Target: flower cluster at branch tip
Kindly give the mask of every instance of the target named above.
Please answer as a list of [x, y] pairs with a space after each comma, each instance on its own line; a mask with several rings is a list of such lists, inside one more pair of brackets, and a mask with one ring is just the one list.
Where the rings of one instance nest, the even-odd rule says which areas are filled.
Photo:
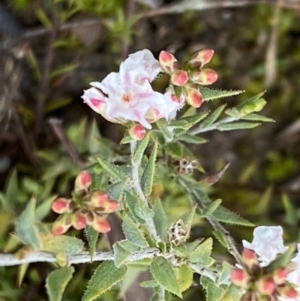
[[90, 226], [100, 233], [106, 233], [110, 231], [110, 226], [106, 218], [107, 214], [117, 211], [119, 207], [119, 203], [109, 198], [106, 193], [100, 190], [90, 191], [91, 181], [91, 176], [87, 171], [83, 171], [78, 174], [75, 181], [74, 190], [72, 194], [72, 199], [58, 198], [52, 203], [52, 210], [61, 215], [54, 223], [52, 229], [53, 235], [61, 235], [67, 231], [72, 226], [78, 230], [82, 230], [88, 225]]
[[242, 301], [252, 300], [255, 301], [273, 301], [277, 300], [284, 301], [300, 301], [300, 244], [298, 244], [298, 253], [291, 261], [288, 267], [270, 265], [276, 258], [278, 254], [283, 254], [288, 248], [284, 246], [282, 236], [283, 232], [280, 226], [270, 227], [264, 226], [258, 227], [254, 231], [254, 238], [252, 243], [243, 240], [244, 249], [242, 253], [243, 266], [239, 266], [231, 271], [231, 282], [243, 290]]
[[[110, 122], [124, 124], [131, 122], [136, 123], [130, 128], [129, 133], [133, 139], [140, 140], [145, 136], [145, 129], [152, 129], [151, 124], [162, 118], [170, 120], [176, 117], [176, 112], [182, 108], [186, 100], [191, 105], [197, 108], [201, 106], [202, 102], [202, 96], [198, 88], [199, 85], [209, 85], [213, 83], [217, 80], [217, 74], [214, 70], [202, 67], [210, 61], [214, 53], [212, 49], [205, 49], [198, 52], [179, 70], [179, 63], [171, 53], [162, 50], [159, 56], [159, 61], [155, 59], [151, 52], [145, 49], [132, 54], [120, 65], [119, 72], [113, 72], [109, 74], [100, 82], [94, 82], [90, 83], [93, 87], [84, 91], [83, 97], [84, 103], [88, 105], [96, 112], [100, 114]], [[170, 75], [170, 85], [164, 94], [157, 92], [152, 89], [151, 83], [161, 71]], [[139, 128], [134, 126], [139, 124]]]

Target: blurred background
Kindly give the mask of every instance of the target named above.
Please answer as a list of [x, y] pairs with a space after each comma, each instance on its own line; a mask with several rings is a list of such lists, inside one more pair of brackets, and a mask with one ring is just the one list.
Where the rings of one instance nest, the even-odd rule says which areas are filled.
[[[227, 163], [231, 164], [225, 175], [211, 191], [211, 199], [222, 198], [224, 206], [246, 218], [257, 225], [283, 225], [287, 242], [300, 241], [299, 229], [300, 209], [300, 0], [232, 0], [184, 0], [180, 1], [162, 0], [11, 0], [0, 2], [0, 192], [0, 250], [5, 253], [16, 249], [16, 243], [11, 239], [6, 239], [13, 230], [12, 219], [18, 214], [32, 195], [36, 196], [41, 207], [41, 217], [51, 220], [51, 216], [46, 218], [54, 195], [67, 193], [76, 173], [87, 157], [93, 152], [89, 139], [91, 132], [97, 131], [104, 137], [118, 143], [123, 136], [123, 127], [107, 122], [85, 105], [80, 97], [91, 81], [101, 81], [110, 71], [117, 71], [120, 63], [128, 54], [146, 48], [151, 50], [156, 58], [161, 50], [169, 50], [180, 60], [186, 59], [194, 52], [202, 48], [211, 48], [215, 50], [215, 55], [209, 66], [218, 72], [219, 80], [212, 86], [216, 88], [246, 90], [245, 94], [203, 105], [212, 109], [223, 103], [233, 106], [258, 93], [265, 91], [265, 98], [268, 102], [262, 114], [276, 121], [248, 131], [220, 132], [206, 133], [203, 137], [209, 139], [209, 143], [192, 148], [193, 152], [207, 173], [212, 175]], [[20, 288], [16, 289], [16, 277], [23, 278], [17, 268], [4, 269], [0, 267], [0, 300], [47, 300], [44, 288], [44, 279], [51, 269], [47, 264], [32, 264]], [[82, 276], [91, 274], [91, 267], [81, 266], [67, 294], [68, 301], [84, 291], [85, 283]], [[242, 239], [251, 240], [253, 229], [228, 227], [239, 244]], [[196, 224], [192, 232], [193, 239], [208, 234], [208, 228]], [[161, 79], [156, 82], [156, 89], [163, 90], [166, 86], [166, 81]], [[101, 300], [115, 300], [117, 293], [113, 291]], [[197, 288], [186, 296], [186, 300], [191, 300], [197, 296]]]

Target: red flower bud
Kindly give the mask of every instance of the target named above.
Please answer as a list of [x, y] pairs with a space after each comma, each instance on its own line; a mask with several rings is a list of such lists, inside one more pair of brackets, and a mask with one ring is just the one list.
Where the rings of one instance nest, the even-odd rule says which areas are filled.
[[95, 218], [91, 225], [94, 229], [95, 230], [101, 233], [106, 233], [110, 231], [111, 229], [111, 228], [107, 220], [103, 217], [96, 215], [95, 214]]
[[96, 208], [101, 207], [105, 208], [105, 206], [109, 199], [106, 193], [102, 191], [98, 190], [97, 191], [93, 191], [91, 194], [90, 203], [91, 201], [92, 206]]
[[295, 298], [299, 297], [299, 293], [290, 285], [284, 285], [286, 286], [279, 287], [277, 288], [279, 292], [279, 295], [284, 298], [293, 299], [297, 299]]
[[199, 90], [194, 88], [188, 88], [187, 91], [187, 101], [191, 106], [195, 108], [199, 108], [202, 104], [202, 96]]
[[263, 295], [272, 295], [276, 288], [276, 285], [272, 277], [268, 276], [267, 276], [260, 278], [256, 283], [257, 290]]
[[89, 173], [86, 171], [81, 171], [77, 176], [75, 180], [75, 191], [81, 190], [84, 189], [88, 189], [91, 184], [91, 180], [92, 181], [90, 173]]
[[145, 137], [146, 133], [146, 131], [144, 127], [139, 124], [135, 124], [135, 125], [131, 127], [129, 131], [129, 135], [134, 139], [137, 140], [141, 140]]
[[63, 214], [55, 221], [52, 227], [52, 233], [54, 236], [58, 236], [64, 234], [71, 226], [71, 221], [70, 214]]
[[159, 55], [159, 61], [164, 71], [170, 74], [171, 73], [178, 69], [178, 62], [174, 56], [170, 53], [166, 51], [161, 51]]
[[248, 268], [252, 269], [259, 266], [259, 264], [257, 256], [253, 250], [248, 249], [244, 248], [242, 252], [242, 258], [244, 263]]
[[51, 207], [53, 211], [59, 214], [62, 214], [68, 211], [69, 209], [70, 200], [69, 200], [65, 198], [58, 198], [52, 203]]
[[212, 58], [214, 54], [214, 50], [210, 49], [204, 49], [197, 52], [192, 56], [190, 62], [189, 60], [189, 64], [196, 68], [201, 67], [209, 62]]
[[249, 277], [247, 273], [243, 269], [235, 268], [231, 271], [231, 273], [230, 275], [232, 283], [239, 287], [241, 287], [245, 286], [248, 281]]
[[72, 220], [71, 218], [72, 224], [72, 226], [77, 230], [81, 230], [85, 228], [87, 224], [87, 220], [86, 215], [79, 210], [72, 214]]
[[288, 271], [286, 268], [282, 267], [278, 268], [273, 272], [273, 278], [276, 284], [279, 285], [283, 284], [286, 280], [289, 272]]
[[204, 85], [210, 85], [217, 81], [218, 77], [218, 74], [212, 69], [208, 69], [208, 68], [200, 71], [200, 73], [196, 72], [194, 72], [192, 77], [193, 79], [192, 81], [197, 84]]
[[189, 79], [188, 74], [186, 71], [182, 70], [176, 70], [171, 76], [171, 83], [176, 86], [183, 86], [187, 83]]
[[111, 213], [117, 211], [119, 208], [119, 203], [113, 200], [109, 200], [106, 205], [105, 213]]

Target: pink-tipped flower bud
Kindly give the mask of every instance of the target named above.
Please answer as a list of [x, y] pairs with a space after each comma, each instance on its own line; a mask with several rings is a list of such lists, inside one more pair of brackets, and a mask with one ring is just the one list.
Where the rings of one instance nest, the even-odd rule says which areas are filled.
[[214, 54], [214, 50], [210, 49], [203, 49], [193, 54], [189, 62], [188, 61], [189, 65], [190, 65], [195, 68], [200, 68], [204, 65], [208, 63], [212, 58]]
[[72, 221], [72, 226], [77, 230], [81, 230], [85, 228], [87, 224], [87, 219], [86, 215], [79, 210], [72, 214], [71, 223]]
[[279, 293], [280, 297], [286, 298], [289, 299], [293, 299], [293, 300], [300, 296], [299, 295], [299, 294], [295, 288], [294, 288], [290, 285], [286, 285], [282, 286], [279, 286], [277, 289]]
[[192, 88], [191, 87], [187, 89], [187, 101], [191, 106], [195, 108], [199, 108], [202, 104], [202, 95], [198, 89]]
[[270, 276], [266, 276], [261, 278], [256, 282], [257, 291], [258, 290], [260, 294], [265, 295], [272, 295], [276, 289], [276, 285], [272, 277]]
[[54, 212], [60, 214], [62, 214], [68, 211], [69, 209], [70, 200], [69, 200], [65, 198], [58, 198], [52, 203], [51, 207]]
[[100, 233], [108, 233], [111, 229], [111, 228], [108, 222], [105, 218], [101, 216], [95, 215], [94, 221], [93, 221], [91, 225], [94, 229], [95, 230]]
[[283, 267], [280, 267], [276, 269], [273, 273], [273, 278], [276, 284], [279, 285], [283, 284], [286, 280], [289, 272], [288, 271], [287, 269]]
[[205, 69], [204, 69], [199, 72], [194, 72], [192, 76], [192, 81], [197, 84], [202, 85], [210, 85], [217, 81], [218, 77], [218, 74], [212, 69], [207, 68]]
[[71, 226], [71, 218], [69, 214], [63, 214], [55, 221], [52, 227], [52, 233], [54, 236], [58, 236], [64, 234]]
[[91, 193], [90, 202], [94, 208], [102, 207], [104, 211], [104, 209], [109, 199], [107, 195], [104, 191], [96, 190], [98, 191], [94, 191]]
[[248, 268], [253, 269], [254, 269], [259, 266], [259, 264], [257, 256], [253, 250], [248, 249], [244, 248], [242, 252], [242, 258], [244, 263]]
[[186, 71], [182, 70], [176, 70], [171, 76], [171, 83], [176, 86], [183, 86], [187, 83], [189, 79], [188, 74]]
[[136, 124], [130, 128], [129, 131], [129, 135], [135, 140], [140, 140], [144, 139], [145, 135], [146, 135], [146, 131], [144, 127], [139, 124]]
[[166, 51], [161, 51], [159, 55], [159, 61], [162, 67], [165, 72], [170, 74], [174, 72], [174, 71], [178, 69], [178, 62], [174, 56], [170, 53]]
[[106, 213], [111, 213], [117, 211], [119, 208], [119, 204], [118, 202], [113, 200], [109, 200], [106, 204], [105, 214]]
[[239, 287], [243, 287], [247, 284], [249, 277], [246, 271], [242, 269], [236, 268], [234, 268], [231, 272], [230, 276], [231, 278], [232, 283]]
[[75, 191], [84, 190], [88, 189], [91, 184], [92, 180], [90, 173], [86, 171], [81, 171], [77, 176], [75, 180]]

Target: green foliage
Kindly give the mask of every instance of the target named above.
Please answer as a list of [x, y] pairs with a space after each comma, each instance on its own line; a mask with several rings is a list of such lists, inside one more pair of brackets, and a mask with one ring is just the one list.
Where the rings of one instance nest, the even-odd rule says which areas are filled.
[[71, 279], [74, 272], [74, 268], [72, 267], [64, 267], [50, 273], [47, 278], [46, 281], [46, 285], [47, 291], [50, 301], [61, 301], [63, 293], [68, 283]]
[[97, 241], [98, 243], [99, 233], [96, 231], [91, 227], [86, 227], [84, 231], [84, 233], [88, 243], [91, 259], [93, 259], [94, 254], [96, 249]]
[[94, 300], [99, 297], [108, 290], [109, 290], [123, 278], [126, 273], [127, 268], [124, 265], [118, 268], [115, 265], [113, 261], [107, 261], [100, 264], [89, 281], [86, 291], [81, 301], [90, 301]]
[[224, 289], [216, 284], [209, 278], [205, 276], [201, 276], [200, 280], [200, 284], [202, 285], [206, 292], [206, 300], [209, 301], [216, 301], [220, 300], [223, 295], [224, 295], [225, 291]]

